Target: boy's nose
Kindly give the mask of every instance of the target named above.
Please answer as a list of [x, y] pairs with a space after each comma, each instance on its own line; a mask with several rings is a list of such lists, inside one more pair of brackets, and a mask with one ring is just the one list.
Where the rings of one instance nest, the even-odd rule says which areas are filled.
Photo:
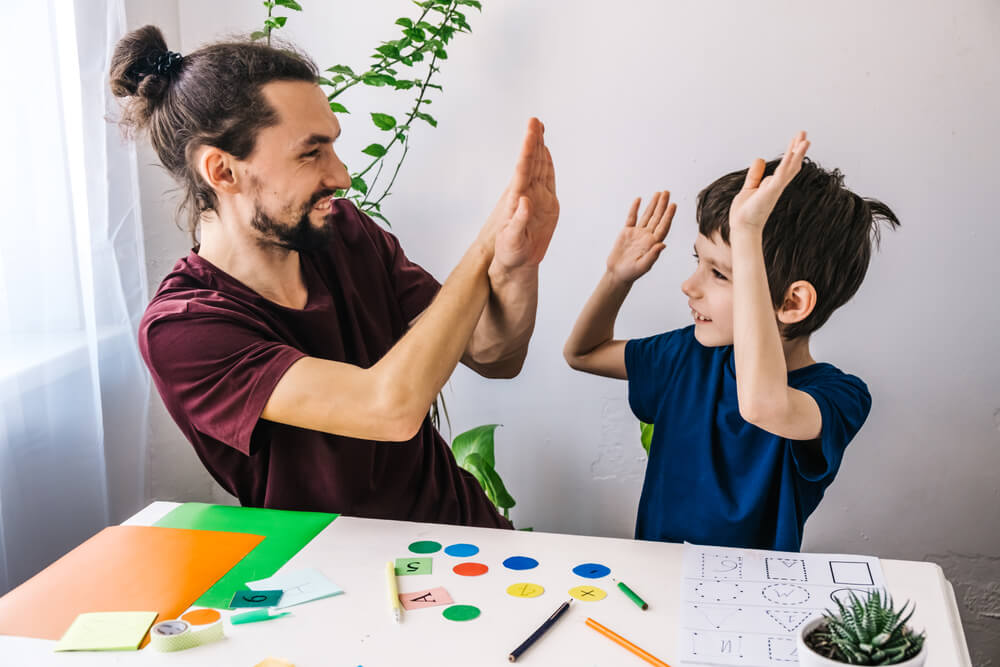
[[697, 294], [695, 274], [691, 274], [683, 283], [682, 281], [681, 289], [684, 294], [689, 297], [694, 298]]

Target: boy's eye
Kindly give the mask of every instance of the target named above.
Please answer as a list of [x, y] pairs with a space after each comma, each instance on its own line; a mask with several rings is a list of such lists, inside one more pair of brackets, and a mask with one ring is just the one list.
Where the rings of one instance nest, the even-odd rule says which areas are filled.
[[722, 274], [718, 271], [714, 269], [713, 268], [712, 272], [714, 276], [718, 279], [723, 280], [727, 280], [726, 276]]
[[692, 254], [692, 256], [697, 262], [699, 259], [699, 257], [697, 253]]

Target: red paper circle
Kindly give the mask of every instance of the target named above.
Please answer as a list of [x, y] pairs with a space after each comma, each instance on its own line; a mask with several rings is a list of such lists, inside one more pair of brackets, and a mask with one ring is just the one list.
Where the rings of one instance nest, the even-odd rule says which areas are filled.
[[464, 576], [478, 576], [484, 574], [488, 571], [488, 567], [484, 564], [472, 562], [464, 562], [454, 566], [453, 571], [457, 574]]

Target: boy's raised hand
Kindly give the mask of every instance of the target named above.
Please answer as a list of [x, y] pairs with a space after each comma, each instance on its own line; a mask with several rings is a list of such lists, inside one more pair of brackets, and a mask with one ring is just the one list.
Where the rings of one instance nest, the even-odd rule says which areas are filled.
[[751, 228], [762, 229], [783, 191], [800, 170], [806, 152], [810, 145], [805, 131], [800, 131], [792, 140], [774, 173], [762, 179], [765, 169], [765, 161], [758, 158], [750, 165], [743, 187], [733, 200], [729, 214], [730, 229]]
[[618, 235], [607, 261], [607, 269], [616, 280], [630, 284], [650, 270], [665, 246], [663, 242], [669, 230], [677, 206], [669, 202], [670, 194], [667, 190], [655, 194], [640, 218], [637, 217], [641, 199], [637, 197], [632, 204], [623, 229]]

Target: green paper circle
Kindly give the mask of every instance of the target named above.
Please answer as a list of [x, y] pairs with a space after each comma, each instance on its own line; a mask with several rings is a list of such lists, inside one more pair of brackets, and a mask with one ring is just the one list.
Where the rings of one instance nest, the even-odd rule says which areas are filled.
[[417, 541], [409, 545], [409, 550], [414, 553], [423, 554], [435, 553], [441, 549], [441, 544], [435, 541]]
[[469, 605], [453, 605], [448, 607], [442, 612], [444, 617], [449, 620], [456, 621], [465, 621], [477, 618], [481, 613], [479, 608]]

